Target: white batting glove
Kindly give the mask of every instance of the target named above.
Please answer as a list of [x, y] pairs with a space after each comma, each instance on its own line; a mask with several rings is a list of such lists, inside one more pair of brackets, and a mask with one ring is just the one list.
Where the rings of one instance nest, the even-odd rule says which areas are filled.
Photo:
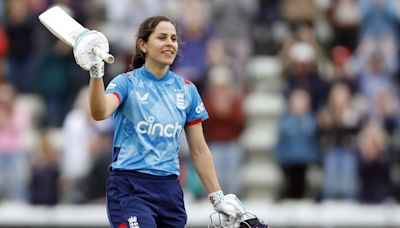
[[89, 71], [90, 76], [95, 78], [99, 78], [103, 77], [104, 73], [104, 63], [102, 59], [93, 53], [93, 48], [97, 47], [107, 52], [109, 51], [109, 44], [107, 38], [101, 33], [95, 30], [88, 30], [78, 36], [73, 49], [74, 56], [77, 64], [82, 68]]
[[233, 194], [229, 194], [225, 196], [221, 190], [208, 194], [208, 196], [209, 200], [213, 206], [215, 211], [219, 212], [228, 216], [230, 220], [234, 219], [238, 216], [242, 215], [246, 212], [244, 207], [240, 200]]

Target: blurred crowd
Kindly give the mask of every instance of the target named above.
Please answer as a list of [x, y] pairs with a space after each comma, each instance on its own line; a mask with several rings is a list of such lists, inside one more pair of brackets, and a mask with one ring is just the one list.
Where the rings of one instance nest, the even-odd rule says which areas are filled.
[[[318, 193], [311, 196], [313, 200], [343, 199], [364, 203], [400, 202], [400, 151], [399, 34], [400, 2], [393, 0], [117, 0], [0, 0], [0, 201], [16, 201], [35, 204], [82, 203], [103, 202], [113, 134], [112, 119], [96, 122], [91, 119], [88, 107], [88, 74], [75, 64], [71, 48], [55, 38], [38, 21], [37, 16], [53, 4], [59, 4], [84, 26], [103, 32], [109, 40], [111, 53], [115, 55], [116, 63], [106, 66], [105, 83], [128, 69], [134, 47], [134, 37], [139, 24], [148, 16], [165, 15], [178, 21], [181, 52], [172, 67], [174, 71], [196, 84], [211, 118], [204, 123], [205, 134], [214, 158], [220, 182], [224, 191], [246, 196], [246, 188], [238, 178], [248, 152], [242, 147], [240, 139], [248, 120], [243, 104], [251, 90], [248, 84], [247, 62], [255, 56], [268, 56], [276, 58], [282, 68], [281, 74], [275, 76], [283, 81], [284, 86], [280, 91], [285, 100], [285, 108], [278, 119], [276, 146], [269, 151], [282, 174], [282, 183], [277, 199], [303, 199], [310, 196], [306, 175], [311, 166], [318, 167], [323, 176]], [[186, 190], [196, 199], [206, 195], [190, 163], [187, 145], [181, 144], [181, 181]]]

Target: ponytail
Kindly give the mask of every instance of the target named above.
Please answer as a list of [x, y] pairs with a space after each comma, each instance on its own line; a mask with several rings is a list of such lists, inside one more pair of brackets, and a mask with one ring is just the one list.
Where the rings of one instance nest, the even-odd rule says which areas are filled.
[[143, 66], [145, 62], [145, 54], [140, 50], [139, 45], [136, 45], [136, 47], [133, 56], [132, 60], [128, 68], [131, 70], [137, 69]]

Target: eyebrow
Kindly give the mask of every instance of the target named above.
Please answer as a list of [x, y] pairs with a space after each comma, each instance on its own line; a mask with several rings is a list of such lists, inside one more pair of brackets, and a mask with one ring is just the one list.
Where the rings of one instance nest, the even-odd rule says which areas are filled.
[[177, 34], [171, 34], [160, 32], [161, 33], [157, 33], [157, 35], [166, 35], [177, 36]]

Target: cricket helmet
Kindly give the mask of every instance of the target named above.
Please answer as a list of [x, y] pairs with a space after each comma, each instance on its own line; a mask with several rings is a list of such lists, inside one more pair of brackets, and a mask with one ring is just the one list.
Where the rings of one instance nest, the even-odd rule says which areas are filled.
[[248, 212], [241, 215], [234, 219], [230, 219], [229, 217], [224, 214], [217, 212], [215, 212], [210, 215], [209, 221], [208, 228], [268, 228], [268, 225], [266, 224], [256, 216]]

